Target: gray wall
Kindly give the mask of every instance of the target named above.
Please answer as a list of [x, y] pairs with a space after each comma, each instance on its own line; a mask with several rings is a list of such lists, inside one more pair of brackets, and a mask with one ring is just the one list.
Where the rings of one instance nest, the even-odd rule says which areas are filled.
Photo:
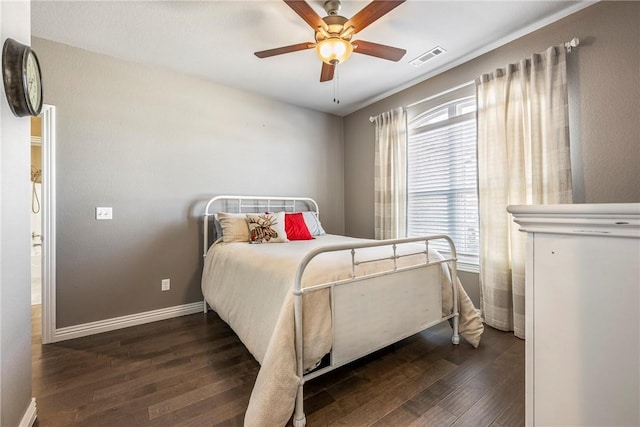
[[[374, 169], [374, 126], [368, 121], [369, 117], [399, 106], [410, 104], [472, 80], [482, 74], [576, 37], [581, 38], [581, 45], [568, 56], [568, 75], [570, 95], [570, 128], [575, 202], [599, 203], [603, 202], [640, 202], [640, 2], [600, 2], [466, 63], [349, 115], [344, 119], [345, 165], [345, 229], [347, 234], [360, 237], [374, 237]], [[477, 294], [477, 275], [465, 275], [462, 280], [470, 293]]]
[[[194, 302], [201, 300], [201, 213], [206, 199], [219, 194], [303, 195], [315, 198], [320, 206], [323, 224], [329, 232], [344, 233], [342, 118], [301, 108], [178, 73], [127, 62], [34, 37], [33, 44], [37, 50], [46, 80], [45, 103], [57, 106], [57, 328]], [[113, 206], [113, 221], [95, 221], [95, 206]], [[171, 292], [160, 292], [161, 278], [171, 278]]]
[[[30, 150], [29, 137], [30, 123], [29, 118], [16, 118], [11, 112], [5, 97], [4, 85], [0, 85], [0, 291], [0, 426], [12, 427], [18, 426], [31, 401], [31, 358], [30, 285], [30, 255], [29, 180]], [[0, 6], [0, 39], [3, 43], [9, 36], [24, 44], [30, 44], [30, 2], [7, 2], [1, 1]]]

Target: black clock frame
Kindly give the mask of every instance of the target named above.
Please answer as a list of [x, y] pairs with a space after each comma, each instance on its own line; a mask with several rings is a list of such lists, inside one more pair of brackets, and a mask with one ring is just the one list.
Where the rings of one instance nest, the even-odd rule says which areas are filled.
[[39, 61], [34, 51], [28, 46], [22, 44], [13, 39], [9, 38], [4, 43], [2, 54], [2, 70], [4, 87], [8, 103], [14, 115], [19, 117], [30, 116], [37, 116], [41, 113], [43, 104], [42, 81], [40, 77], [39, 93], [39, 105], [32, 106], [28, 95], [27, 66], [27, 62], [29, 54], [33, 54], [38, 73], [41, 77], [41, 71]]

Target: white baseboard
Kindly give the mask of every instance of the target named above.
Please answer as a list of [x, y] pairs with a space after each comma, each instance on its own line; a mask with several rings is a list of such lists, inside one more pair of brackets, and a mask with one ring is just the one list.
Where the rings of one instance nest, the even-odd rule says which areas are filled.
[[33, 397], [29, 405], [22, 418], [18, 427], [32, 427], [36, 420], [37, 415], [36, 404], [36, 399]]
[[52, 342], [57, 342], [87, 336], [105, 332], [167, 319], [192, 314], [203, 311], [203, 301], [181, 305], [129, 315], [108, 319], [56, 329], [54, 335]]

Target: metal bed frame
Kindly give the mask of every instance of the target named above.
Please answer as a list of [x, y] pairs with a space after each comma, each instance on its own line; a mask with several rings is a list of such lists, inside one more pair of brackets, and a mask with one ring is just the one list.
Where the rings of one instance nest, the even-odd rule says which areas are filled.
[[[297, 269], [293, 286], [296, 360], [296, 374], [300, 379], [296, 400], [293, 421], [294, 427], [305, 427], [306, 421], [303, 406], [303, 389], [305, 382], [324, 374], [364, 356], [445, 321], [451, 320], [453, 329], [452, 344], [459, 344], [459, 317], [457, 279], [457, 258], [455, 246], [451, 238], [445, 235], [435, 235], [423, 237], [383, 240], [353, 244], [328, 245], [314, 249], [303, 258]], [[397, 285], [404, 280], [416, 280], [416, 274], [424, 273], [423, 268], [448, 263], [450, 268], [453, 300], [453, 312], [443, 317], [439, 311], [437, 318], [432, 317], [391, 331], [385, 331], [378, 342], [353, 343], [354, 338], [351, 333], [348, 339], [340, 338], [336, 331], [343, 327], [334, 320], [342, 310], [351, 311], [357, 304], [353, 304], [353, 294], [341, 292], [355, 286], [370, 286], [369, 291], [381, 293], [375, 298], [382, 299], [396, 290], [380, 290], [391, 282], [379, 282], [388, 275], [398, 275]], [[329, 289], [330, 299], [333, 345], [329, 355], [329, 361], [327, 365], [305, 372], [303, 362], [303, 295], [319, 291]], [[203, 249], [205, 257], [210, 244], [209, 222], [218, 210], [214, 210], [216, 204], [223, 204], [224, 209], [234, 208], [238, 212], [255, 212], [278, 209], [292, 212], [299, 208], [319, 213], [318, 205], [313, 199], [296, 197], [234, 196], [217, 196], [209, 200], [205, 208]], [[351, 255], [351, 277], [346, 279], [302, 287], [302, 279], [305, 269], [314, 258], [324, 253], [337, 251], [349, 251]], [[358, 275], [355, 270], [357, 266], [365, 263], [388, 260], [393, 261], [393, 268], [379, 273]], [[450, 248], [450, 257], [434, 260], [429, 257], [429, 243], [433, 240], [445, 240]], [[357, 259], [358, 251], [375, 247], [387, 247], [391, 250], [389, 256], [361, 261]], [[404, 267], [398, 266], [398, 260], [404, 257], [424, 254], [424, 262]], [[398, 249], [401, 245], [423, 243], [425, 249], [415, 252], [398, 254]], [[364, 318], [360, 323], [360, 330], [366, 330], [370, 319]], [[355, 352], [341, 346], [346, 345], [349, 340], [349, 348], [359, 348]], [[438, 294], [441, 302], [441, 285], [438, 281]], [[364, 333], [380, 335], [378, 330]], [[206, 299], [203, 307], [206, 314], [208, 308]], [[397, 308], [398, 314], [403, 308]]]

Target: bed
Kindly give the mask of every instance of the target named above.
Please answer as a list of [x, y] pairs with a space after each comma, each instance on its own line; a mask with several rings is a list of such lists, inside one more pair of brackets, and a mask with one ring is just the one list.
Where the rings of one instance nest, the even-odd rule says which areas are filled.
[[[305, 382], [439, 323], [449, 320], [452, 326], [452, 344], [459, 344], [459, 333], [473, 346], [478, 347], [483, 328], [480, 316], [458, 281], [455, 248], [450, 238], [444, 235], [380, 241], [325, 234], [319, 219], [319, 210], [316, 202], [308, 198], [245, 196], [217, 196], [207, 202], [204, 215], [203, 254], [205, 258], [202, 281], [205, 313], [210, 306], [236, 333], [247, 348], [261, 365], [245, 416], [246, 426], [284, 426], [293, 415], [294, 427], [304, 427], [303, 389]], [[251, 244], [254, 234], [246, 236], [242, 221], [249, 228], [267, 213], [275, 231], [291, 218], [304, 219], [311, 238], [273, 243], [284, 233], [260, 234], [263, 244]], [[428, 247], [435, 239], [448, 242], [450, 253], [445, 257]]]

